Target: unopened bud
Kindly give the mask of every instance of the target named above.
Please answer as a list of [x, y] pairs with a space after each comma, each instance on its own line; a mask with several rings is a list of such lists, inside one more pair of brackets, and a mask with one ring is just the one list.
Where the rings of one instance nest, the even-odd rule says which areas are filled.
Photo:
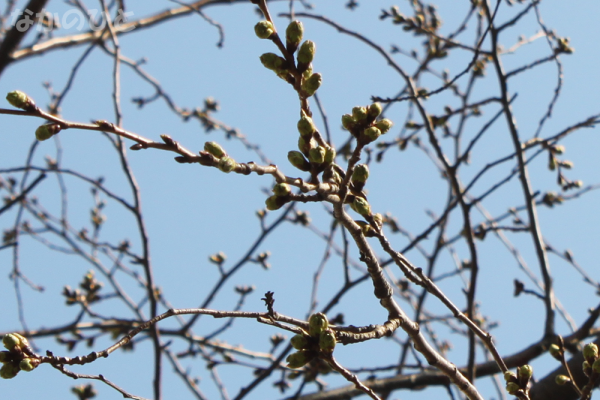
[[519, 378], [524, 380], [525, 381], [529, 381], [527, 380], [531, 379], [533, 373], [533, 369], [530, 365], [526, 364], [518, 368], [518, 374]]
[[275, 33], [275, 29], [273, 25], [270, 21], [269, 21], [264, 20], [257, 23], [254, 28], [255, 30], [256, 35], [261, 39], [268, 39]]
[[508, 384], [507, 382], [506, 388], [507, 392], [512, 395], [515, 395], [520, 388], [518, 384], [514, 382], [509, 382]]
[[506, 371], [505, 373], [504, 371], [504, 378], [506, 382], [516, 382], [517, 378], [516, 374], [514, 372], [510, 371]]
[[209, 142], [206, 142], [204, 146], [204, 150], [216, 157], [220, 158], [226, 155], [226, 153], [224, 149], [217, 143], [213, 141]]
[[320, 164], [324, 162], [325, 160], [326, 150], [323, 146], [318, 146], [318, 147], [310, 149], [309, 152], [309, 161], [313, 163]]
[[368, 108], [367, 112], [370, 118], [371, 117], [373, 119], [377, 118], [381, 113], [383, 109], [380, 103], [372, 103]]
[[570, 382], [571, 380], [568, 376], [564, 375], [557, 375], [555, 378], [555, 383], [561, 386], [566, 384]]
[[300, 350], [304, 349], [309, 346], [307, 345], [309, 344], [307, 339], [304, 335], [300, 334], [297, 334], [291, 338], [291, 344], [295, 349]]
[[273, 211], [280, 209], [285, 203], [286, 205], [286, 198], [275, 195], [272, 195], [266, 199], [265, 203], [268, 210]]
[[352, 115], [348, 114], [344, 114], [342, 117], [342, 125], [345, 129], [350, 130], [354, 127], [355, 121]]
[[39, 364], [39, 360], [30, 358], [24, 358], [24, 359], [20, 361], [19, 366], [20, 369], [24, 371], [29, 372], [36, 368]]
[[4, 346], [7, 350], [12, 351], [16, 347], [21, 345], [21, 341], [20, 341], [19, 337], [14, 334], [5, 334], [2, 340]]
[[310, 361], [315, 357], [315, 353], [311, 351], [300, 351], [291, 354], [285, 359], [288, 363], [288, 368], [300, 368], [306, 364]]
[[299, 63], [308, 64], [312, 62], [314, 58], [316, 51], [316, 44], [312, 41], [308, 40], [303, 42], [299, 50], [298, 49], [297, 59]]
[[277, 196], [282, 197], [289, 195], [291, 193], [291, 189], [289, 185], [285, 183], [278, 183], [272, 188], [273, 193]]
[[61, 128], [59, 124], [52, 123], [50, 124], [45, 124], [38, 127], [35, 132], [36, 139], [39, 141], [44, 141], [50, 138], [57, 133], [60, 132]]
[[0, 363], [6, 363], [10, 361], [10, 352], [8, 351], [1, 351], [0, 354]]
[[311, 167], [310, 163], [306, 160], [303, 154], [297, 151], [292, 151], [288, 152], [288, 159], [292, 165], [301, 170], [302, 171], [310, 171]]
[[336, 343], [336, 339], [335, 335], [333, 331], [328, 329], [329, 330], [322, 331], [319, 337], [319, 346], [322, 351], [329, 352], [333, 351], [335, 347]]
[[234, 170], [237, 164], [233, 158], [227, 156], [223, 156], [219, 161], [217, 166], [219, 170], [220, 170], [226, 173], [229, 173]]
[[319, 73], [313, 73], [309, 78], [305, 80], [301, 87], [304, 92], [309, 96], [311, 96], [318, 90], [322, 83], [322, 75]]
[[260, 60], [263, 65], [264, 66], [268, 69], [275, 71], [281, 69], [285, 62], [285, 59], [284, 59], [276, 54], [272, 53], [265, 53], [260, 56]]
[[367, 139], [371, 142], [375, 141], [381, 134], [381, 132], [377, 127], [373, 126], [364, 130], [364, 134]]
[[351, 203], [351, 208], [359, 214], [365, 217], [370, 215], [371, 213], [371, 209], [369, 204], [366, 199], [362, 198], [363, 197], [356, 196], [352, 204]]
[[352, 116], [354, 120], [354, 121], [359, 122], [367, 118], [368, 115], [366, 107], [358, 106], [352, 109]]
[[21, 91], [16, 90], [8, 93], [6, 97], [7, 101], [12, 105], [17, 108], [27, 110], [35, 106], [35, 103], [28, 95]]
[[560, 361], [562, 356], [562, 352], [559, 346], [555, 344], [552, 344], [549, 348], [549, 353], [556, 359]]
[[385, 118], [376, 122], [375, 126], [381, 131], [381, 135], [386, 133], [390, 130], [393, 125], [393, 122], [389, 119]]
[[302, 22], [298, 21], [291, 21], [286, 30], [286, 36], [287, 46], [295, 51], [295, 50], [302, 40], [304, 30]]
[[302, 117], [301, 118], [298, 122], [297, 124], [297, 128], [299, 132], [302, 137], [311, 137], [312, 135], [316, 130], [316, 128], [311, 117], [308, 116], [303, 113]]
[[314, 337], [319, 337], [320, 333], [328, 329], [328, 320], [325, 314], [321, 313], [317, 313], [311, 315], [309, 319], [309, 334]]
[[12, 363], [8, 363], [3, 365], [0, 369], [0, 377], [4, 379], [11, 379], [15, 377], [18, 373], [20, 371], [19, 366]]
[[332, 147], [327, 147], [325, 156], [325, 160], [324, 160], [326, 164], [330, 164], [335, 160], [336, 156], [336, 149]]
[[369, 176], [369, 169], [367, 165], [365, 164], [358, 164], [354, 169], [351, 179], [352, 179], [352, 182], [362, 183], [366, 182]]
[[598, 357], [599, 352], [598, 350], [598, 346], [593, 343], [589, 343], [584, 346], [583, 353], [583, 355], [585, 359], [591, 362], [594, 362]]

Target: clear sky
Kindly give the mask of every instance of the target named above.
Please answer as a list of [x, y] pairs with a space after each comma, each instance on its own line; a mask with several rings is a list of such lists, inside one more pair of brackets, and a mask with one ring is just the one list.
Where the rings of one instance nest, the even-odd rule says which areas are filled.
[[[294, 91], [259, 63], [261, 53], [277, 51], [271, 42], [257, 39], [252, 28], [259, 19], [251, 3], [207, 7], [204, 13], [223, 26], [224, 42], [218, 49], [219, 31], [196, 13], [120, 38], [122, 54], [136, 62], [144, 58], [143, 69], [157, 79], [179, 107], [200, 108], [207, 96], [218, 100], [220, 108], [214, 117], [242, 133], [289, 176], [299, 175], [287, 162], [287, 152], [296, 148], [299, 104]], [[242, 258], [261, 231], [255, 212], [262, 207], [274, 180], [268, 176], [224, 174], [217, 170], [174, 162], [171, 153], [149, 150], [129, 153], [129, 159], [140, 186], [157, 282], [173, 308], [198, 307], [218, 278], [218, 269], [207, 261], [210, 255], [223, 250], [229, 268]], [[349, 136], [340, 126], [340, 117], [355, 106], [369, 104], [371, 96], [393, 97], [405, 83], [372, 48], [316, 20], [304, 19], [305, 37], [318, 44], [314, 70], [324, 75], [319, 93], [334, 145], [341, 146]], [[276, 311], [297, 318], [305, 318], [310, 305], [312, 279], [326, 246], [315, 233], [296, 225], [286, 224], [259, 246], [256, 252], [271, 251], [269, 271], [252, 264], [236, 274], [210, 308], [233, 309], [238, 298], [229, 295], [237, 285], [255, 285], [255, 290], [246, 300], [243, 311], [265, 311], [261, 299], [266, 291], [275, 291]], [[541, 2], [542, 20], [561, 37], [568, 37], [576, 53], [561, 57], [564, 77], [561, 96], [540, 137], [547, 137], [600, 111], [598, 1], [573, 0], [568, 2]], [[427, 211], [440, 215], [447, 197], [446, 187], [430, 160], [413, 145], [405, 151], [387, 151], [383, 163], [372, 163], [368, 191], [375, 212], [391, 212], [411, 234], [420, 234], [432, 221]], [[493, 332], [501, 355], [512, 354], [542, 336], [543, 306], [534, 296], [512, 297], [513, 279], [520, 279], [533, 288], [510, 254], [499, 242], [480, 242], [482, 268], [478, 292], [481, 312], [501, 324]], [[46, 288], [41, 294], [22, 285], [25, 318], [31, 330], [70, 323], [80, 310], [64, 307], [63, 286], [75, 287], [90, 266], [77, 257], [47, 251], [34, 240], [24, 239], [20, 256], [21, 267], [28, 278]], [[153, 140], [166, 133], [193, 151], [201, 150], [206, 140], [217, 140], [238, 162], [261, 161], [257, 154], [219, 132], [206, 133], [195, 119], [184, 124], [160, 99], [140, 109], [129, 99], [152, 96], [154, 89], [124, 65], [122, 69], [123, 127]], [[560, 251], [571, 249], [579, 264], [598, 280], [597, 244], [600, 237], [599, 193], [595, 191], [553, 209], [540, 207], [539, 214], [545, 240]], [[45, 165], [45, 156], [55, 157], [60, 147], [63, 167], [94, 177], [103, 176], [109, 189], [129, 199], [130, 193], [108, 141], [97, 132], [66, 130], [58, 138], [38, 145], [32, 164]], [[61, 107], [62, 116], [71, 121], [115, 120], [112, 104], [112, 59], [99, 49], [94, 49]], [[353, 12], [345, 7], [346, 0], [315, 0], [313, 11], [366, 36], [389, 52], [392, 46], [422, 51], [420, 42], [387, 21], [379, 21], [380, 11], [396, 4], [406, 13], [409, 4], [380, 0], [362, 0]], [[22, 89], [44, 107], [50, 100], [42, 82], [49, 82], [55, 91], [63, 90], [72, 67], [88, 46], [57, 50], [10, 65], [0, 79], [0, 94]], [[532, 137], [552, 98], [558, 75], [554, 62], [512, 79], [508, 90], [515, 96], [515, 116], [524, 140]], [[143, 341], [133, 352], [115, 355], [74, 371], [92, 374], [102, 373], [135, 395], [151, 398], [149, 344]], [[597, 295], [564, 261], [550, 257], [558, 298], [578, 325], [586, 318], [588, 308], [596, 306]], [[68, 387], [80, 383], [46, 366], [1, 384], [3, 397], [39, 396], [66, 399]], [[565, 139], [565, 158], [575, 163], [568, 176], [588, 184], [600, 183], [600, 140], [595, 129], [584, 129]], [[32, 144], [39, 119], [1, 115], [0, 171], [22, 165]], [[364, 285], [331, 314], [345, 312], [346, 323], [358, 326], [385, 322], [387, 315], [372, 295], [372, 287]], [[347, 368], [393, 364], [399, 356], [382, 341], [340, 348], [336, 354]], [[488, 161], [513, 152], [504, 120], [487, 133], [462, 176], [466, 182]], [[275, 329], [249, 321], [238, 321], [222, 339], [255, 351], [268, 352]], [[7, 278], [12, 271], [12, 252], [0, 251], [2, 317], [0, 332], [22, 329], [17, 315], [15, 289]], [[107, 202], [102, 237], [115, 242], [130, 237], [135, 251], [140, 251], [131, 216], [111, 200]], [[77, 229], [89, 224], [89, 211], [94, 203], [88, 186], [68, 177], [70, 223]], [[332, 256], [319, 285], [319, 307], [323, 307], [342, 284], [340, 257]], [[547, 42], [542, 38], [503, 58], [507, 71], [548, 54]], [[494, 217], [523, 202], [516, 181], [483, 204]], [[438, 11], [444, 22], [442, 34], [453, 31], [462, 22], [468, 2], [438, 1]], [[531, 168], [533, 189], [543, 192], [559, 190], [543, 154]], [[176, 5], [171, 1], [126, 1], [130, 21]], [[506, 49], [517, 43], [518, 36], [533, 37], [540, 29], [532, 15], [501, 37]], [[218, 370], [232, 397], [249, 378], [245, 368], [225, 367]], [[58, 182], [53, 175], [35, 193], [48, 210], [59, 211]], [[109, 345], [103, 338], [90, 349], [80, 346], [71, 354], [53, 339], [36, 341], [38, 348], [74, 357]], [[186, 359], [181, 364], [203, 378], [200, 387], [210, 399], [219, 396], [201, 361]], [[165, 399], [192, 397], [168, 365], [165, 369]], [[310, 212], [314, 227], [327, 233], [331, 223], [321, 204], [299, 204], [298, 209]], [[510, 235], [535, 274], [539, 275], [529, 237]], [[452, 76], [465, 68], [468, 57], [457, 55], [432, 65], [440, 72], [446, 68]], [[439, 284], [460, 308], [466, 306], [459, 277]], [[444, 337], [455, 344], [449, 359], [461, 367], [466, 362], [464, 339], [449, 333]], [[397, 125], [391, 135], [398, 135], [408, 117], [405, 103], [385, 111]], [[62, 20], [74, 9], [60, 1], [49, 1], [48, 9]], [[482, 98], [497, 90], [497, 80], [487, 77], [474, 94]], [[118, 392], [94, 381], [102, 399], [121, 399]], [[204, 318], [197, 334], [206, 335], [223, 323]], [[476, 195], [506, 174], [506, 170], [490, 172]], [[250, 398], [276, 398], [269, 381]], [[273, 16], [289, 11], [288, 0], [269, 3]], [[499, 19], [506, 20], [521, 6], [501, 3]], [[544, 357], [534, 365], [540, 376], [557, 365]], [[408, 57], [395, 53], [393, 59], [411, 73], [416, 65]], [[406, 237], [385, 231], [397, 251], [408, 243]], [[439, 274], [456, 269], [451, 255], [442, 258]], [[441, 114], [447, 98], [442, 94], [427, 103]], [[420, 267], [425, 259], [415, 249], [405, 255]], [[1, 215], [2, 230], [8, 228], [15, 218], [15, 212]], [[395, 398], [418, 399], [431, 392], [398, 393]], [[426, 306], [434, 313], [449, 314], [431, 298]], [[98, 312], [123, 317], [123, 308], [113, 313], [108, 302]], [[459, 260], [469, 256], [464, 242], [455, 248]], [[134, 283], [124, 283], [138, 301], [142, 294]], [[460, 219], [450, 221], [452, 235], [460, 234]], [[481, 383], [486, 398], [497, 396], [488, 384]], [[55, 32], [56, 36], [78, 33], [76, 27]], [[557, 330], [566, 336], [570, 331], [561, 319]], [[282, 32], [288, 20], [277, 16], [276, 23]], [[440, 83], [427, 78], [422, 84], [432, 89]], [[347, 384], [340, 379], [331, 379], [331, 388]], [[325, 120], [315, 117], [318, 127], [324, 132]], [[268, 214], [267, 221], [274, 221], [281, 211]], [[469, 30], [460, 39], [471, 44]], [[390, 269], [390, 276], [400, 277], [400, 270]], [[89, 1], [88, 8], [98, 7], [98, 2]], [[377, 253], [387, 259], [374, 240]], [[496, 111], [484, 110], [487, 119]], [[295, 11], [305, 11], [297, 1]], [[176, 326], [171, 320], [160, 326]], [[35, 40], [31, 33], [24, 42]]]

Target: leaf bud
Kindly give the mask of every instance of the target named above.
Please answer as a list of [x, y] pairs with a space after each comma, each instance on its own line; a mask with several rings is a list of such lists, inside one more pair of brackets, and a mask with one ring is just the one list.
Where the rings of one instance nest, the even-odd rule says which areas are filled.
[[365, 164], [358, 164], [354, 169], [353, 173], [351, 178], [353, 183], [355, 182], [360, 183], [365, 183], [367, 180], [369, 176], [369, 169], [367, 165]]
[[526, 364], [518, 368], [518, 374], [519, 378], [525, 381], [529, 381], [529, 379], [531, 379], [533, 373], [533, 369], [530, 365]]
[[29, 372], [36, 368], [39, 364], [39, 359], [25, 358], [19, 362], [19, 368], [24, 371]]
[[598, 357], [598, 346], [593, 343], [589, 343], [584, 346], [583, 353], [583, 355], [585, 359], [591, 362], [594, 362]]
[[291, 193], [291, 189], [289, 185], [286, 183], [277, 183], [273, 188], [272, 190], [275, 195], [281, 197], [287, 196]]
[[352, 204], [351, 203], [351, 208], [359, 214], [365, 217], [370, 215], [371, 213], [371, 209], [369, 204], [366, 199], [362, 198], [363, 197], [356, 196]]
[[19, 366], [12, 363], [8, 363], [3, 365], [0, 369], [0, 377], [4, 379], [11, 379], [15, 377], [18, 374], [19, 370]]
[[14, 334], [5, 334], [2, 340], [4, 346], [7, 350], [12, 351], [16, 347], [20, 347], [21, 343], [21, 342], [18, 336]]
[[337, 344], [335, 335], [333, 331], [329, 329], [322, 331], [319, 337], [319, 346], [321, 350], [327, 352], [331, 352], [335, 349], [336, 342]]
[[272, 53], [265, 53], [260, 56], [260, 60], [264, 67], [268, 68], [267, 69], [275, 71], [281, 69], [282, 67], [285, 63], [285, 59], [284, 59], [276, 54]]
[[381, 134], [381, 132], [377, 127], [373, 126], [368, 128], [363, 131], [365, 137], [371, 142], [375, 141]]
[[555, 380], [556, 384], [561, 386], [566, 384], [570, 382], [571, 380], [568, 376], [564, 375], [557, 375], [555, 378]]
[[354, 127], [355, 121], [352, 115], [348, 114], [344, 114], [342, 117], [342, 125], [345, 129], [350, 130]]
[[386, 133], [390, 130], [393, 125], [393, 122], [389, 119], [385, 118], [381, 120], [376, 122], [375, 126], [381, 131], [381, 135]]
[[308, 347], [309, 343], [307, 339], [304, 335], [300, 334], [297, 334], [291, 338], [291, 344], [295, 349], [300, 350], [304, 349]]
[[325, 156], [325, 160], [324, 160], [326, 164], [330, 164], [335, 160], [336, 156], [336, 149], [332, 147], [327, 147]]
[[256, 35], [261, 39], [269, 39], [275, 32], [275, 28], [271, 22], [269, 21], [264, 20], [257, 23], [254, 28]]
[[286, 198], [275, 195], [273, 195], [269, 197], [265, 200], [266, 208], [270, 211], [274, 211], [280, 209], [285, 203], [286, 205]]
[[301, 89], [309, 96], [311, 96], [318, 90], [322, 83], [322, 75], [319, 73], [314, 73], [307, 79], [302, 83]]
[[299, 351], [289, 355], [286, 359], [288, 363], [287, 367], [295, 369], [297, 368], [301, 368], [315, 357], [315, 353], [310, 351]]
[[309, 152], [309, 161], [313, 163], [320, 164], [324, 162], [325, 160], [326, 150], [323, 146], [318, 146], [318, 147], [310, 149]]
[[303, 154], [297, 151], [292, 151], [288, 152], [288, 159], [292, 165], [301, 170], [302, 171], [310, 171], [311, 167], [310, 163], [306, 160]]
[[25, 110], [30, 109], [35, 106], [35, 102], [26, 94], [22, 91], [16, 90], [17, 91], [12, 91], [7, 94], [6, 99], [12, 106]]
[[304, 30], [302, 22], [298, 21], [293, 21], [286, 27], [286, 39], [288, 50], [295, 51], [302, 40]]
[[316, 130], [316, 128], [313, 122], [312, 118], [302, 113], [302, 117], [301, 118], [298, 122], [297, 124], [297, 128], [299, 132], [302, 137], [311, 137], [312, 135]]
[[509, 382], [508, 384], [507, 382], [506, 388], [507, 392], [512, 395], [515, 395], [520, 388], [518, 384], [514, 382]]
[[35, 132], [36, 139], [39, 141], [44, 141], [50, 138], [57, 133], [60, 132], [61, 128], [59, 124], [52, 123], [50, 124], [45, 124], [38, 127]]
[[205, 142], [204, 149], [206, 151], [214, 156], [218, 158], [220, 158], [226, 155], [226, 154], [225, 150], [216, 142], [213, 141], [209, 142]]
[[316, 46], [314, 42], [309, 40], [307, 40], [301, 44], [299, 51], [298, 49], [297, 59], [299, 63], [308, 64], [313, 61], [316, 50]]
[[313, 337], [318, 337], [323, 331], [327, 330], [329, 325], [326, 315], [322, 313], [315, 313], [310, 316], [309, 321], [309, 334]]
[[223, 156], [219, 161], [217, 166], [219, 170], [223, 171], [221, 172], [229, 173], [234, 170], [237, 164], [233, 158], [227, 156]]
[[358, 106], [357, 107], [353, 107], [352, 112], [352, 116], [354, 120], [354, 121], [359, 122], [367, 118], [368, 115], [366, 107]]
[[372, 118], [373, 119], [377, 118], [381, 113], [383, 109], [382, 108], [381, 104], [376, 102], [368, 106], [368, 111], [367, 109], [368, 116]]

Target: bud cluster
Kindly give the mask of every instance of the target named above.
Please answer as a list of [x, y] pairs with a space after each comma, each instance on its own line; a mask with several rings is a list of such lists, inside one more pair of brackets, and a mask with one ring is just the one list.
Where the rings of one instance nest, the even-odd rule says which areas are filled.
[[232, 158], [228, 156], [224, 149], [217, 143], [213, 141], [214, 142], [206, 142], [204, 146], [204, 150], [212, 155], [219, 160], [217, 166], [218, 169], [226, 173], [233, 171], [237, 165], [236, 161]]
[[11, 333], [3, 336], [2, 342], [7, 351], [0, 351], [0, 362], [2, 366], [0, 369], [0, 377], [4, 379], [13, 379], [21, 370], [28, 372], [33, 370], [40, 364], [40, 360], [37, 358], [33, 358], [34, 354], [30, 347], [26, 338], [17, 333]]
[[600, 377], [600, 362], [599, 351], [598, 346], [594, 343], [589, 343], [584, 346], [583, 355], [585, 360], [583, 363], [583, 371], [585, 375], [589, 377], [595, 381]]
[[311, 117], [302, 111], [301, 117], [297, 124], [297, 128], [300, 135], [298, 142], [298, 147], [299, 151], [290, 151], [288, 154], [288, 159], [292, 165], [301, 170], [306, 172], [311, 171], [317, 173], [323, 171], [334, 162], [336, 155], [336, 149], [323, 142]]
[[360, 106], [353, 107], [351, 114], [346, 114], [342, 116], [342, 126], [358, 139], [364, 143], [370, 143], [378, 139], [383, 134], [387, 133], [393, 125], [392, 121], [386, 118], [377, 120], [383, 110], [379, 103], [374, 103], [366, 107]]
[[267, 209], [273, 211], [278, 209], [290, 201], [291, 187], [286, 183], [277, 183], [272, 190], [274, 194], [271, 196], [265, 201]]
[[523, 394], [527, 394], [528, 390], [528, 386], [531, 379], [533, 375], [533, 369], [530, 365], [526, 364], [517, 368], [517, 372], [516, 374], [510, 371], [506, 371], [504, 374], [504, 378], [506, 382], [506, 389], [509, 394], [514, 395]]
[[298, 351], [289, 355], [286, 360], [289, 368], [299, 368], [318, 357], [320, 353], [329, 354], [333, 351], [337, 342], [334, 331], [329, 328], [329, 323], [325, 314], [321, 313], [317, 313], [310, 316], [309, 321], [309, 331], [307, 335], [306, 333], [295, 335], [291, 340], [292, 346]]

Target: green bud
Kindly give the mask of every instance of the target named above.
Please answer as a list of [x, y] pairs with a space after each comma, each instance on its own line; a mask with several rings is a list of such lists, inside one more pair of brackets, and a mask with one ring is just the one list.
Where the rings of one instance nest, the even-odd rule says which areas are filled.
[[297, 334], [291, 338], [291, 344], [295, 349], [300, 350], [304, 349], [308, 347], [309, 343], [307, 339], [304, 335], [300, 334]]
[[556, 359], [560, 361], [562, 356], [562, 351], [561, 351], [559, 346], [555, 344], [552, 344], [549, 348], [549, 353]]
[[6, 97], [7, 101], [14, 107], [26, 110], [36, 105], [35, 103], [28, 95], [21, 91], [16, 90], [8, 93]]
[[361, 230], [362, 234], [366, 237], [374, 237], [374, 231], [370, 224], [368, 222], [364, 221], [355, 221], [361, 228]]
[[284, 59], [276, 54], [272, 53], [265, 53], [260, 56], [260, 60], [263, 65], [264, 66], [268, 69], [275, 71], [281, 69], [285, 62], [285, 59]]
[[381, 131], [381, 134], [385, 134], [386, 133], [390, 130], [393, 125], [393, 122], [389, 119], [386, 118], [376, 122], [375, 126]]
[[382, 111], [382, 107], [380, 103], [372, 103], [368, 108], [367, 112], [370, 118], [371, 117], [373, 119], [377, 118], [381, 113]]
[[363, 133], [367, 139], [371, 142], [375, 141], [381, 134], [381, 132], [377, 127], [373, 126], [364, 130]]
[[600, 374], [600, 359], [597, 360], [593, 362], [592, 367], [593, 371], [599, 374]]
[[589, 343], [584, 346], [583, 353], [585, 359], [590, 361], [593, 362], [598, 358], [598, 346], [593, 343]]
[[316, 130], [316, 128], [313, 122], [312, 118], [302, 113], [303, 114], [301, 118], [298, 122], [297, 124], [297, 128], [299, 132], [302, 137], [311, 137], [312, 135]]
[[10, 352], [6, 351], [1, 351], [0, 354], [0, 363], [6, 363], [10, 361]]
[[365, 164], [358, 164], [354, 169], [353, 173], [351, 178], [353, 182], [365, 183], [367, 180], [369, 176], [369, 170], [367, 165]]
[[565, 375], [557, 375], [555, 378], [555, 383], [561, 386], [566, 384], [571, 381], [569, 377]]
[[353, 116], [349, 114], [344, 114], [342, 117], [342, 125], [345, 129], [350, 130], [354, 127], [355, 122]]
[[313, 163], [320, 164], [324, 162], [325, 160], [326, 150], [323, 146], [318, 146], [318, 147], [310, 149], [309, 152], [309, 161]]
[[292, 47], [295, 50], [302, 40], [304, 30], [302, 22], [298, 21], [291, 21], [286, 30], [286, 39], [288, 47]]
[[326, 164], [330, 164], [335, 160], [336, 156], [336, 149], [332, 147], [327, 147], [325, 156], [325, 160], [324, 160]]
[[212, 141], [213, 142], [206, 142], [204, 146], [204, 150], [216, 157], [220, 158], [226, 155], [226, 153], [224, 149], [216, 142]]
[[356, 196], [352, 204], [351, 203], [351, 208], [359, 214], [366, 217], [367, 216], [371, 214], [371, 209], [369, 204], [366, 199], [362, 198], [363, 197]]
[[265, 203], [268, 210], [273, 211], [280, 209], [286, 202], [285, 198], [276, 195], [272, 195], [266, 199]]
[[381, 228], [383, 225], [383, 220], [384, 218], [382, 214], [381, 213], [377, 213], [373, 215], [373, 219], [376, 225], [381, 229]]
[[8, 363], [3, 365], [0, 369], [0, 377], [4, 379], [11, 379], [15, 377], [18, 373], [20, 371], [19, 366], [12, 363]]
[[255, 30], [256, 35], [261, 39], [269, 39], [275, 32], [275, 28], [271, 22], [269, 21], [264, 20], [257, 23], [254, 28]]
[[322, 75], [319, 73], [314, 73], [307, 79], [303, 82], [302, 87], [301, 85], [302, 90], [306, 92], [308, 96], [311, 96], [318, 90], [322, 83]]
[[297, 59], [299, 63], [308, 64], [313, 61], [316, 50], [316, 44], [312, 41], [308, 40], [303, 42], [299, 50], [297, 55]]
[[504, 374], [504, 378], [506, 382], [516, 382], [517, 378], [516, 374], [514, 372], [510, 371], [506, 371]]
[[44, 141], [50, 138], [61, 130], [61, 129], [60, 125], [52, 123], [53, 124], [45, 124], [38, 127], [35, 132], [36, 139], [39, 141]]
[[302, 171], [310, 171], [311, 167], [310, 163], [306, 160], [303, 154], [297, 151], [292, 151], [288, 152], [288, 159], [292, 165], [301, 170]]
[[220, 170], [226, 173], [229, 173], [234, 170], [237, 164], [233, 158], [227, 156], [223, 156], [219, 161], [217, 166], [219, 170]]
[[285, 359], [288, 363], [288, 368], [293, 368], [293, 369], [302, 367], [314, 358], [315, 356], [314, 352], [308, 351], [300, 351], [291, 354]]
[[531, 378], [533, 373], [533, 369], [530, 365], [526, 364], [518, 368], [518, 377], [524, 380], [527, 381]]
[[302, 77], [305, 81], [306, 80], [313, 74], [313, 69], [312, 64], [309, 64], [306, 69], [302, 73]]
[[21, 345], [21, 342], [18, 336], [14, 334], [5, 334], [2, 341], [4, 346], [7, 350], [12, 351], [16, 347]]
[[565, 146], [561, 145], [556, 145], [551, 147], [551, 151], [556, 154], [560, 155], [564, 153], [565, 151]]
[[363, 120], [367, 118], [368, 115], [366, 107], [358, 106], [352, 109], [352, 116], [354, 120], [354, 121], [358, 122]]
[[324, 331], [328, 329], [328, 320], [325, 314], [321, 313], [317, 313], [311, 315], [309, 319], [309, 334], [314, 337], [318, 337]]
[[282, 197], [289, 195], [291, 193], [291, 189], [289, 185], [285, 183], [278, 183], [272, 188], [273, 193], [277, 196]]
[[20, 369], [24, 371], [29, 372], [36, 368], [39, 364], [39, 360], [30, 358], [24, 358], [24, 359], [20, 361], [19, 366]]
[[512, 395], [515, 395], [520, 388], [518, 384], [514, 382], [509, 382], [508, 384], [507, 382], [506, 388], [507, 392]]
[[327, 352], [331, 352], [333, 351], [336, 344], [336, 339], [335, 335], [333, 331], [328, 329], [322, 332], [321, 333], [319, 337], [319, 346], [321, 350]]

